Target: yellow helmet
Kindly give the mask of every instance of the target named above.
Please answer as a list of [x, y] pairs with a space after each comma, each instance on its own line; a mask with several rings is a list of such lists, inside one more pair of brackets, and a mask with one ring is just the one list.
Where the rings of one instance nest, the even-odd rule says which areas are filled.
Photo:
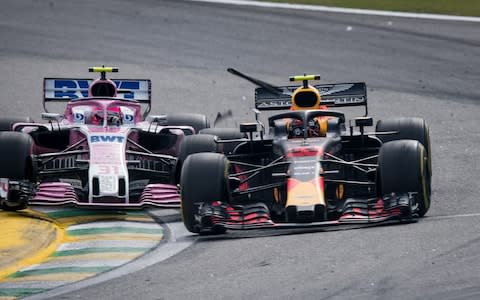
[[303, 81], [303, 86], [298, 87], [292, 94], [292, 101], [291, 110], [298, 110], [319, 109], [323, 109], [327, 107], [321, 105], [321, 96], [319, 90], [313, 86], [308, 84], [308, 80], [319, 80], [321, 76], [317, 75], [302, 75], [290, 77], [290, 81]]

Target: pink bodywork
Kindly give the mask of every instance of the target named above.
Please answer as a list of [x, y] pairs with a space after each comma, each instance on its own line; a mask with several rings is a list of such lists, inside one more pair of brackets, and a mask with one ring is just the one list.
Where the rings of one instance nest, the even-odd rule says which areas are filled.
[[104, 199], [106, 202], [91, 202], [80, 201], [71, 184], [60, 182], [51, 182], [49, 183], [43, 183], [38, 186], [38, 191], [29, 203], [35, 205], [46, 205], [50, 206], [69, 205], [73, 205], [81, 207], [106, 207], [133, 208], [139, 208], [152, 206], [166, 208], [178, 208], [180, 205], [180, 196], [177, 188], [175, 185], [165, 184], [148, 184], [141, 196], [137, 201], [128, 203], [116, 201], [117, 199], [113, 197]]
[[[133, 127], [148, 130], [150, 123], [142, 120], [141, 106], [138, 102], [107, 99], [87, 99], [83, 100], [75, 100], [68, 103], [65, 111], [64, 118], [58, 126], [78, 128], [70, 131], [70, 145], [83, 141], [80, 145], [86, 149], [90, 149], [90, 153], [82, 156], [90, 161], [90, 168], [96, 168], [104, 166], [115, 166], [121, 169], [125, 174], [125, 152], [122, 144], [108, 143], [92, 143], [88, 141], [92, 135], [109, 136], [131, 140], [137, 144], [139, 135], [129, 130]], [[103, 196], [90, 199], [79, 199], [72, 185], [66, 182], [45, 182], [38, 185], [34, 196], [29, 202], [30, 204], [55, 206], [60, 205], [70, 205], [92, 207], [140, 208], [149, 206], [175, 208], [180, 207], [180, 197], [177, 186], [173, 184], [163, 184], [155, 183], [146, 185], [139, 199], [128, 199], [124, 197], [110, 196]], [[124, 124], [120, 126], [96, 125], [90, 125], [75, 119], [75, 109], [83, 107], [91, 111], [107, 111], [111, 108], [118, 106], [133, 111], [133, 117], [128, 124]], [[179, 126], [172, 127], [166, 126], [158, 126], [155, 130], [167, 128], [177, 136], [175, 144], [158, 154], [171, 155], [177, 157], [180, 143], [184, 137], [184, 133]], [[58, 152], [58, 149], [49, 149], [34, 144], [33, 153], [37, 154]], [[137, 152], [135, 146], [129, 144], [127, 148]], [[106, 161], [105, 157], [117, 158]], [[43, 124], [49, 126], [57, 125]]]

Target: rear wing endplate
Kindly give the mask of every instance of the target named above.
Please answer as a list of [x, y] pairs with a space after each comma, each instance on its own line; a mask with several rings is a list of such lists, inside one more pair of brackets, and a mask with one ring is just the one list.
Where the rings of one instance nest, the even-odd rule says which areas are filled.
[[[356, 82], [354, 83], [317, 84], [313, 86], [319, 90], [321, 97], [321, 105], [325, 105], [329, 107], [360, 106], [365, 106], [365, 115], [368, 115], [366, 83], [362, 82]], [[280, 110], [289, 109], [291, 106], [291, 96], [293, 93], [299, 86], [278, 86], [279, 93], [274, 93], [270, 90], [260, 87], [255, 89], [255, 108], [262, 110]]]

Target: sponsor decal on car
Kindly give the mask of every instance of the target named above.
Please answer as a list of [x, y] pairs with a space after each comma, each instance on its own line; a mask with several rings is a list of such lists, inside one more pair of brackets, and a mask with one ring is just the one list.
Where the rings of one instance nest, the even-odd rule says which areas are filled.
[[93, 143], [99, 142], [112, 143], [121, 143], [124, 141], [125, 137], [123, 136], [103, 135], [94, 135], [90, 137], [90, 142]]
[[[45, 98], [60, 99], [64, 98], [69, 99], [75, 99], [88, 97], [88, 89], [93, 80], [89, 79], [45, 79]], [[130, 80], [113, 80], [118, 89], [124, 91], [117, 96], [126, 99], [137, 99], [144, 100], [148, 99], [149, 84], [149, 80], [137, 80], [134, 79]]]

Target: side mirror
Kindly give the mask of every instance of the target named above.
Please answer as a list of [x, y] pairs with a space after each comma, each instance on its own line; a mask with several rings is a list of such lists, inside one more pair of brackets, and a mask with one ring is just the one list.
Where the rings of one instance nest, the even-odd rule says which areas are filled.
[[165, 115], [151, 115], [146, 118], [146, 121], [150, 123], [157, 123], [159, 125], [167, 125], [167, 116]]
[[360, 127], [372, 126], [373, 124], [373, 118], [371, 117], [358, 117], [354, 119], [355, 123], [355, 126]]
[[64, 119], [64, 116], [60, 114], [56, 113], [47, 113], [45, 112], [41, 114], [42, 119], [45, 120], [50, 121], [54, 121], [59, 122]]
[[259, 131], [259, 127], [258, 129], [259, 124], [257, 123], [241, 123], [240, 126], [240, 132], [245, 133], [251, 133]]

